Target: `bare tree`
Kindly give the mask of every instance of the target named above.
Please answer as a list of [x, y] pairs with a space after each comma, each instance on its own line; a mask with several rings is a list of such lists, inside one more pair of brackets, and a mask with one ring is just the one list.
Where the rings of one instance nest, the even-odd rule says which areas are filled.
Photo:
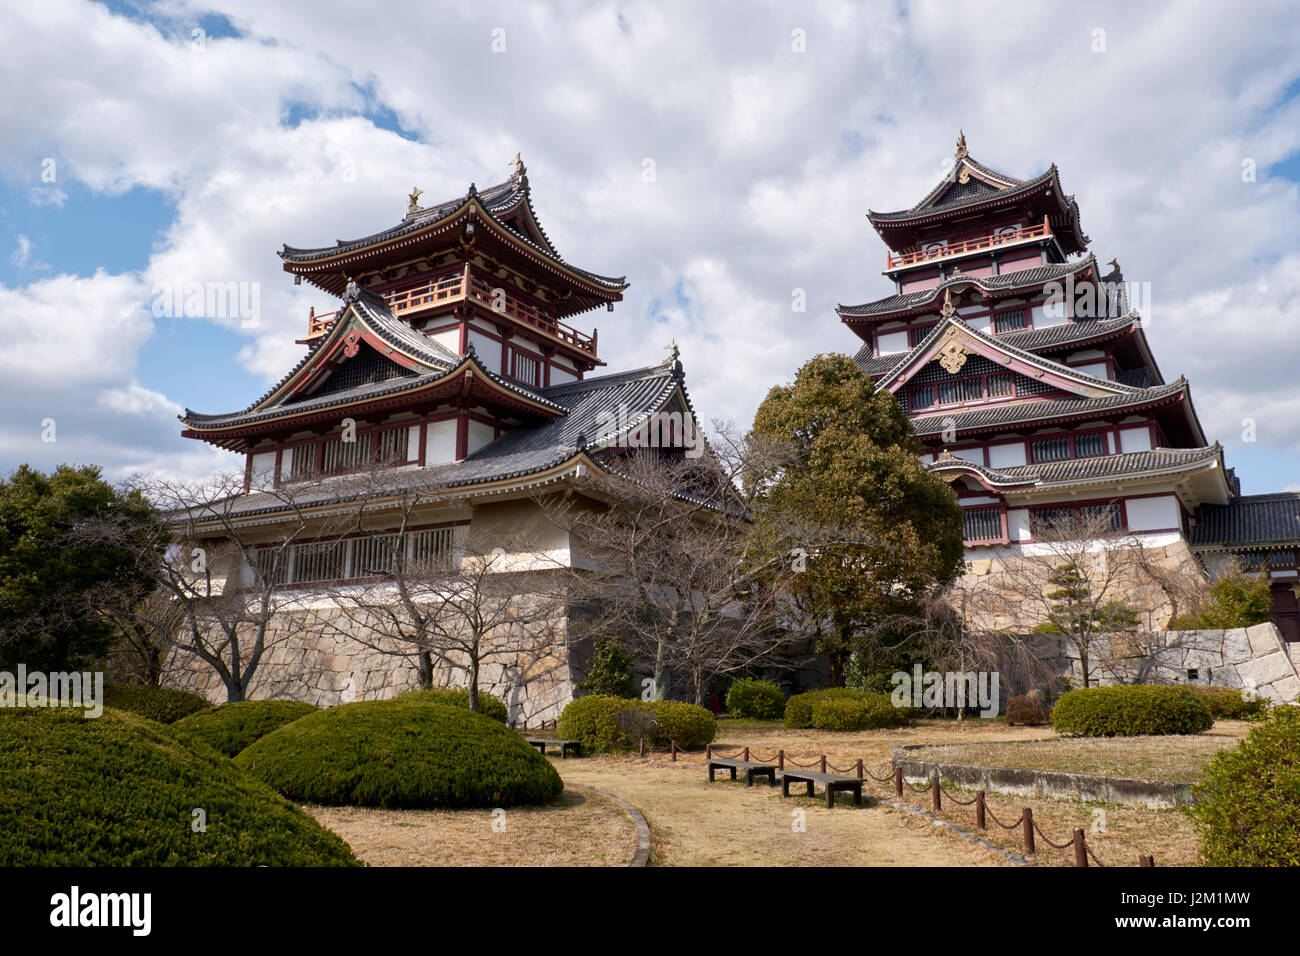
[[[1111, 505], [1063, 506], [1036, 511], [1033, 518], [1033, 542], [1022, 546], [1022, 554], [1000, 561], [1000, 567], [985, 577], [978, 594], [972, 595], [970, 607], [976, 620], [1002, 620], [1010, 624], [998, 630], [1028, 625], [1042, 635], [1054, 635], [1066, 641], [1079, 659], [1084, 687], [1090, 685], [1097, 671], [1109, 668], [1115, 658], [1134, 654], [1132, 636], [1141, 622], [1163, 598], [1157, 581], [1150, 575], [1141, 539], [1118, 527], [1118, 510]], [[1105, 634], [1121, 646], [1105, 648], [1098, 639]]]
[[487, 512], [472, 529], [468, 524], [426, 526], [429, 515], [471, 511], [454, 489], [447, 488], [436, 470], [356, 473], [349, 481], [346, 534], [353, 538], [354, 581], [341, 582], [326, 589], [337, 616], [321, 624], [379, 653], [415, 659], [421, 687], [432, 687], [438, 670], [464, 673], [472, 711], [479, 711], [479, 688], [485, 666], [520, 669], [549, 655], [564, 640], [567, 603], [563, 558], [547, 547], [541, 532], [493, 522]]
[[[141, 480], [138, 487], [159, 510], [160, 529], [171, 535], [172, 546], [159, 553], [137, 540], [136, 552], [143, 568], [156, 583], [161, 596], [181, 623], [175, 633], [174, 650], [195, 656], [215, 672], [224, 685], [228, 701], [244, 700], [269, 647], [309, 627], [310, 615], [302, 610], [301, 597], [290, 584], [289, 568], [297, 541], [330, 533], [320, 519], [309, 516], [307, 508], [323, 498], [319, 486], [291, 483], [256, 488], [246, 495], [243, 474], [224, 474], [202, 482], [182, 482], [159, 478]], [[255, 524], [248, 521], [249, 510], [274, 512], [274, 524]]]
[[783, 560], [763, 556], [747, 518], [747, 502], [736, 480], [750, 450], [723, 428], [717, 446], [698, 460], [658, 449], [608, 453], [604, 472], [591, 476], [581, 487], [581, 495], [547, 503], [551, 518], [571, 534], [575, 556], [571, 590], [581, 611], [575, 626], [582, 634], [617, 634], [639, 659], [653, 661], [655, 697], [665, 698], [674, 672], [684, 673], [696, 704], [704, 704], [711, 678], [779, 662], [783, 644], [778, 624], [781, 596], [778, 577], [768, 572]]

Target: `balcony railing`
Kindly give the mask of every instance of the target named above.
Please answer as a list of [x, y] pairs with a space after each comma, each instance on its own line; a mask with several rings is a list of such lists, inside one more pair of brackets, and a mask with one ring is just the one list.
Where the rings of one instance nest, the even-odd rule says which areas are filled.
[[[588, 336], [556, 319], [537, 307], [512, 295], [503, 288], [492, 286], [485, 280], [471, 274], [467, 265], [464, 270], [432, 280], [425, 285], [384, 294], [390, 308], [397, 315], [449, 302], [470, 299], [484, 304], [491, 311], [511, 318], [593, 356], [597, 355], [597, 333]], [[308, 343], [323, 334], [338, 315], [337, 311], [318, 315], [313, 312], [309, 315], [308, 334], [299, 342]]]
[[1046, 216], [1042, 222], [1031, 226], [1005, 230], [984, 236], [945, 245], [940, 247], [897, 254], [887, 253], [887, 271], [937, 260], [967, 254], [1033, 239], [1047, 238], [1052, 235], [1048, 220]]

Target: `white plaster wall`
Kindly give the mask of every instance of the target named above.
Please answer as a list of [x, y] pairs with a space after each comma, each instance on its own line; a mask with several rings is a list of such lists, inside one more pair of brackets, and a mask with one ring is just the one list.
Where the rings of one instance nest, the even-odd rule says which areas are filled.
[[445, 420], [430, 423], [426, 426], [427, 430], [426, 464], [437, 464], [455, 461], [456, 443], [456, 420]]
[[990, 467], [995, 468], [1009, 467], [1027, 464], [1025, 447], [1023, 443], [1000, 445], [989, 445], [988, 450]]
[[276, 452], [268, 452], [252, 455], [251, 484], [255, 486], [270, 481], [274, 476]]
[[1172, 494], [1155, 498], [1130, 499], [1125, 501], [1129, 531], [1153, 531], [1159, 529], [1179, 528], [1181, 524], [1180, 510], [1176, 499]]
[[882, 334], [877, 337], [878, 352], [882, 355], [900, 353], [909, 351], [908, 334], [905, 330], [898, 332]]
[[[1069, 321], [1067, 305], [1057, 304], [1050, 312], [1045, 305], [1040, 304], [1031, 308], [1031, 320], [1034, 328], [1040, 328], [1051, 327], [1065, 324]], [[1053, 311], [1060, 314], [1052, 314]]]
[[1121, 452], [1127, 453], [1151, 450], [1150, 434], [1149, 430], [1146, 426], [1139, 428], [1120, 429]]
[[494, 430], [492, 426], [471, 420], [468, 424], [467, 454], [472, 454], [479, 449], [494, 440]]

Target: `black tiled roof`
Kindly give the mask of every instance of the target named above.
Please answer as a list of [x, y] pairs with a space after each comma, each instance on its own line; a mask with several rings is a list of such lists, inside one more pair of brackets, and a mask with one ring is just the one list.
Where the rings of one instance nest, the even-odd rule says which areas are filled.
[[[671, 359], [659, 365], [540, 390], [550, 400], [566, 409], [567, 414], [541, 424], [517, 427], [460, 461], [418, 469], [418, 481], [431, 487], [451, 489], [538, 473], [572, 459], [582, 447], [594, 452], [638, 427], [651, 413], [662, 410], [676, 388], [684, 388], [680, 366]], [[339, 476], [296, 488], [293, 498], [298, 505], [342, 503], [360, 494], [355, 476]], [[231, 507], [231, 514], [247, 515], [284, 510], [284, 498], [270, 492], [254, 492], [242, 496]], [[396, 469], [379, 477], [397, 490], [411, 480], [412, 470]], [[623, 432], [603, 427], [623, 409]]]
[[1300, 545], [1300, 493], [1283, 492], [1278, 493], [1237, 497], [1227, 505], [1203, 505], [1198, 512], [1198, 523], [1192, 527], [1190, 537], [1192, 544], [1201, 546]]
[[930, 302], [939, 302], [946, 287], [961, 284], [973, 284], [986, 291], [1007, 290], [1042, 284], [1080, 271], [1089, 266], [1096, 270], [1096, 261], [1092, 255], [1072, 261], [1045, 265], [995, 276], [977, 277], [966, 275], [952, 276], [933, 288], [898, 294], [877, 301], [851, 306], [837, 305], [837, 313], [842, 317], [854, 317], [884, 314], [918, 307]]
[[[398, 225], [355, 240], [337, 240], [335, 247], [299, 248], [285, 245], [279, 254], [287, 262], [305, 263], [363, 248], [411, 233], [447, 217], [461, 207], [470, 197], [475, 196], [494, 221], [513, 236], [572, 271], [597, 284], [616, 290], [627, 288], [626, 277], [609, 277], [590, 272], [567, 263], [558, 253], [542, 228], [532, 206], [527, 175], [511, 178], [505, 182], [479, 191], [472, 184], [469, 194], [408, 213]], [[541, 242], [501, 220], [521, 208], [525, 208], [540, 234]]]
[[927, 466], [934, 471], [969, 469], [976, 471], [993, 485], [1010, 487], [1047, 482], [1065, 482], [1148, 474], [1191, 467], [1213, 461], [1221, 457], [1222, 447], [1216, 443], [1209, 446], [1187, 449], [1173, 449], [1159, 448], [1146, 451], [993, 469], [952, 457], [939, 460]]
[[1055, 420], [1115, 411], [1131, 406], [1138, 406], [1174, 396], [1185, 391], [1187, 382], [1181, 378], [1173, 383], [1144, 389], [1130, 389], [1123, 394], [1092, 398], [1077, 398], [1015, 403], [1016, 404], [987, 406], [914, 418], [911, 425], [918, 436], [940, 434], [948, 427], [961, 431], [1039, 421], [1046, 425]]

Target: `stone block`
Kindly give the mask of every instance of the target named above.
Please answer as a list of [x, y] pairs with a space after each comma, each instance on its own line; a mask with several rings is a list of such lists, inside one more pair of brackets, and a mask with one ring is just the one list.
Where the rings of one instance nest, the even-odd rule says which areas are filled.
[[1274, 625], [1268, 622], [1245, 629], [1251, 646], [1253, 658], [1263, 657], [1279, 650], [1279, 640], [1277, 631]]
[[1287, 677], [1295, 677], [1295, 672], [1287, 656], [1278, 650], [1271, 654], [1256, 658], [1238, 665], [1238, 671], [1243, 681], [1263, 690], [1264, 686]]
[[1253, 656], [1251, 643], [1245, 628], [1234, 628], [1223, 632], [1222, 652], [1225, 663], [1236, 664], [1249, 659]]
[[1300, 677], [1292, 675], [1276, 681], [1271, 685], [1276, 695], [1275, 700], [1281, 703], [1294, 704], [1300, 701]]

